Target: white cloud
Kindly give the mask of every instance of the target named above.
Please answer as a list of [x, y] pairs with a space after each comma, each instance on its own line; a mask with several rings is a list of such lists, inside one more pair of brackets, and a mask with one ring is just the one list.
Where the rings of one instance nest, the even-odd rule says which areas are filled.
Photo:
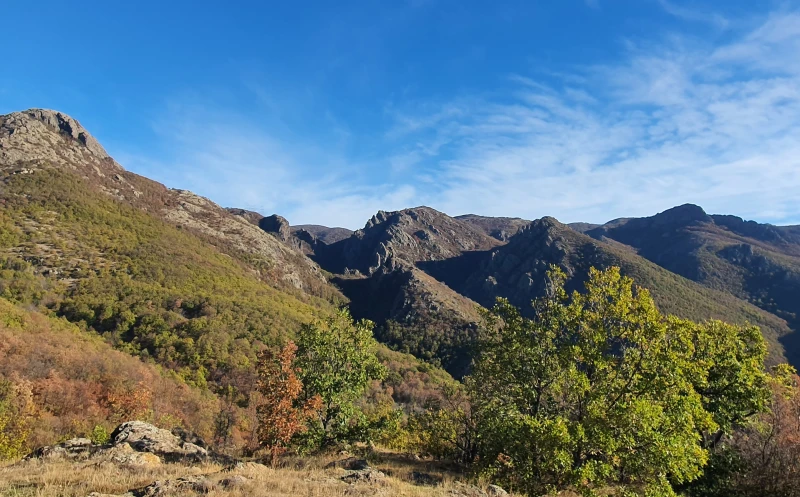
[[[617, 63], [583, 68], [564, 74], [549, 73], [538, 79], [516, 75], [509, 78], [512, 91], [465, 95], [442, 101], [394, 102], [385, 108], [386, 126], [365, 137], [333, 117], [329, 120], [354, 147], [369, 145], [382, 150], [378, 160], [366, 161], [340, 149], [316, 145], [312, 137], [291, 138], [267, 124], [219, 109], [202, 98], [172, 106], [154, 125], [166, 149], [159, 161], [134, 155], [117, 157], [123, 164], [172, 186], [191, 189], [224, 205], [280, 213], [296, 224], [310, 223], [359, 228], [374, 212], [425, 204], [452, 214], [470, 213], [535, 218], [550, 214], [564, 221], [603, 222], [617, 217], [649, 215], [685, 202], [698, 203], [710, 211], [777, 223], [800, 222], [800, 61], [800, 14], [778, 11], [748, 32], [726, 34], [727, 43], [714, 45], [675, 35], [657, 45], [630, 43]], [[695, 13], [679, 9], [673, 2], [660, 2], [674, 16], [703, 20]]]
[[133, 171], [163, 182], [170, 187], [186, 189], [207, 197], [224, 206], [251, 209], [266, 215], [279, 212], [293, 224], [321, 224], [354, 228], [361, 227], [378, 209], [400, 209], [412, 202], [415, 196], [415, 188], [404, 184], [366, 184], [361, 177], [364, 168], [346, 162], [329, 150], [320, 150], [311, 143], [296, 144], [277, 138], [267, 129], [241, 115], [224, 111], [201, 99], [170, 104], [167, 112], [152, 124], [165, 147], [164, 156], [156, 161], [148, 154], [116, 153], [119, 162]]
[[729, 21], [724, 17], [715, 13], [710, 13], [680, 5], [669, 0], [657, 0], [662, 9], [668, 14], [686, 21], [708, 23], [716, 26], [720, 28], [725, 28], [729, 25]]
[[[519, 87], [513, 102], [475, 101], [459, 115], [442, 120], [440, 111], [433, 112], [435, 125], [428, 129], [454, 153], [440, 159], [437, 180], [442, 189], [430, 197], [432, 205], [453, 214], [476, 212], [491, 215], [514, 215], [532, 218], [550, 214], [567, 221], [602, 221], [621, 216], [649, 215], [686, 201], [701, 204], [712, 212], [729, 213], [771, 222], [800, 222], [800, 72], [794, 70], [800, 41], [800, 17], [792, 13], [772, 16], [762, 26], [723, 46], [711, 47], [674, 37], [662, 47], [632, 48], [623, 63], [586, 69], [587, 84], [557, 89], [516, 77]], [[425, 123], [425, 115], [403, 119]]]

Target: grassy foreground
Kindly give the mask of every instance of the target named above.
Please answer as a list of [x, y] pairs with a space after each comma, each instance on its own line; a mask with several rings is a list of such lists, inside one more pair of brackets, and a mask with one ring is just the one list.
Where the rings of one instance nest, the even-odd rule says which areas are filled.
[[[289, 459], [276, 469], [248, 463], [238, 469], [227, 470], [216, 464], [194, 465], [166, 464], [144, 469], [119, 466], [109, 463], [83, 462], [54, 462], [26, 461], [0, 466], [0, 496], [8, 497], [34, 496], [39, 497], [85, 497], [94, 491], [100, 494], [120, 494], [147, 486], [157, 480], [166, 480], [195, 475], [205, 475], [214, 483], [238, 475], [248, 478], [248, 482], [237, 488], [227, 489], [216, 483], [208, 493], [187, 491], [179, 495], [278, 497], [299, 496], [316, 497], [351, 496], [468, 497], [484, 495], [477, 487], [470, 487], [462, 483], [465, 478], [431, 461], [416, 461], [398, 454], [386, 452], [374, 452], [369, 462], [373, 468], [387, 474], [383, 481], [348, 484], [339, 479], [349, 472], [339, 468], [324, 468], [329, 463], [345, 457], [336, 455], [299, 459]], [[425, 482], [421, 481], [420, 474], [424, 474]]]

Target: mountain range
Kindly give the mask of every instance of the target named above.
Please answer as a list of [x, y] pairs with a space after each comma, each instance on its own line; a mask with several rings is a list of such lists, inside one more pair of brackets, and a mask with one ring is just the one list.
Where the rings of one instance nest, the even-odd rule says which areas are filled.
[[173, 189], [123, 169], [75, 119], [56, 111], [36, 109], [0, 116], [0, 295], [11, 301], [27, 304], [96, 332], [118, 349], [165, 366], [194, 384], [235, 382], [262, 344], [276, 343], [302, 324], [347, 304], [355, 317], [375, 321], [377, 338], [392, 348], [440, 365], [456, 377], [468, 372], [470, 344], [481, 318], [479, 311], [501, 297], [531, 313], [530, 301], [547, 291], [547, 269], [556, 264], [568, 274], [570, 289], [580, 289], [590, 267], [616, 266], [652, 293], [661, 311], [696, 320], [712, 318], [759, 325], [769, 345], [769, 362], [800, 363], [800, 226], [773, 226], [726, 215], [710, 215], [697, 205], [682, 205], [646, 218], [617, 219], [602, 225], [583, 223], [563, 224], [550, 216], [532, 220], [465, 215], [452, 217], [425, 206], [375, 214], [359, 231], [313, 225], [292, 226], [285, 218], [232, 207], [227, 209], [189, 191]]

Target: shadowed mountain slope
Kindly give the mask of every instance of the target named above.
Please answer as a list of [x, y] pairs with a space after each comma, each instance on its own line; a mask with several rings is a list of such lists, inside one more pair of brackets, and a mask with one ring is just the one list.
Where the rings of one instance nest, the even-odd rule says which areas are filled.
[[531, 222], [520, 218], [498, 217], [489, 217], [470, 214], [455, 217], [454, 218], [478, 228], [488, 235], [498, 240], [505, 242]]
[[[746, 221], [735, 216], [709, 215], [701, 208], [687, 203], [651, 217], [616, 220], [586, 232], [598, 240], [613, 240], [630, 246], [640, 255], [668, 270], [716, 290], [726, 292], [749, 302], [787, 321], [794, 330], [800, 329], [800, 226], [776, 226]], [[796, 333], [785, 337], [785, 344], [791, 357], [800, 356], [800, 346]]]
[[[492, 305], [497, 297], [505, 297], [518, 306], [528, 309], [531, 300], [544, 294], [546, 287], [546, 274], [551, 263], [562, 267], [570, 277], [569, 287], [580, 290], [590, 267], [604, 268], [617, 265], [640, 286], [650, 289], [659, 308], [664, 312], [697, 320], [717, 318], [732, 322], [751, 322], [760, 326], [770, 345], [772, 362], [783, 359], [785, 353], [778, 339], [792, 332], [785, 321], [727, 293], [703, 287], [679, 275], [670, 272], [637, 255], [633, 249], [613, 241], [599, 241], [573, 230], [552, 218], [543, 218], [532, 223], [517, 234], [505, 245], [481, 254], [468, 254], [461, 260], [456, 259], [426, 266], [428, 272], [441, 279], [450, 286], [484, 306]], [[476, 268], [471, 272], [460, 271], [466, 267]]]

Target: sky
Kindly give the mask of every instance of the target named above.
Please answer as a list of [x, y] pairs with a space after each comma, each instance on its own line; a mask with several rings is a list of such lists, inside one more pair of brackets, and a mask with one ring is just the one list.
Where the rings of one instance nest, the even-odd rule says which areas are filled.
[[603, 222], [619, 217], [648, 216], [682, 203], [698, 203], [710, 213], [723, 213], [775, 224], [800, 224], [800, 0], [552, 0], [548, 1], [394, 0], [275, 2], [180, 0], [131, 2], [39, 0], [35, 2], [3, 2], [4, 49], [0, 72], [0, 114], [37, 107], [56, 109], [78, 119], [122, 166], [172, 187], [192, 190], [222, 205], [280, 214], [293, 223], [360, 228], [376, 211], [427, 205], [452, 215], [470, 213], [535, 219], [549, 214], [564, 222]]

